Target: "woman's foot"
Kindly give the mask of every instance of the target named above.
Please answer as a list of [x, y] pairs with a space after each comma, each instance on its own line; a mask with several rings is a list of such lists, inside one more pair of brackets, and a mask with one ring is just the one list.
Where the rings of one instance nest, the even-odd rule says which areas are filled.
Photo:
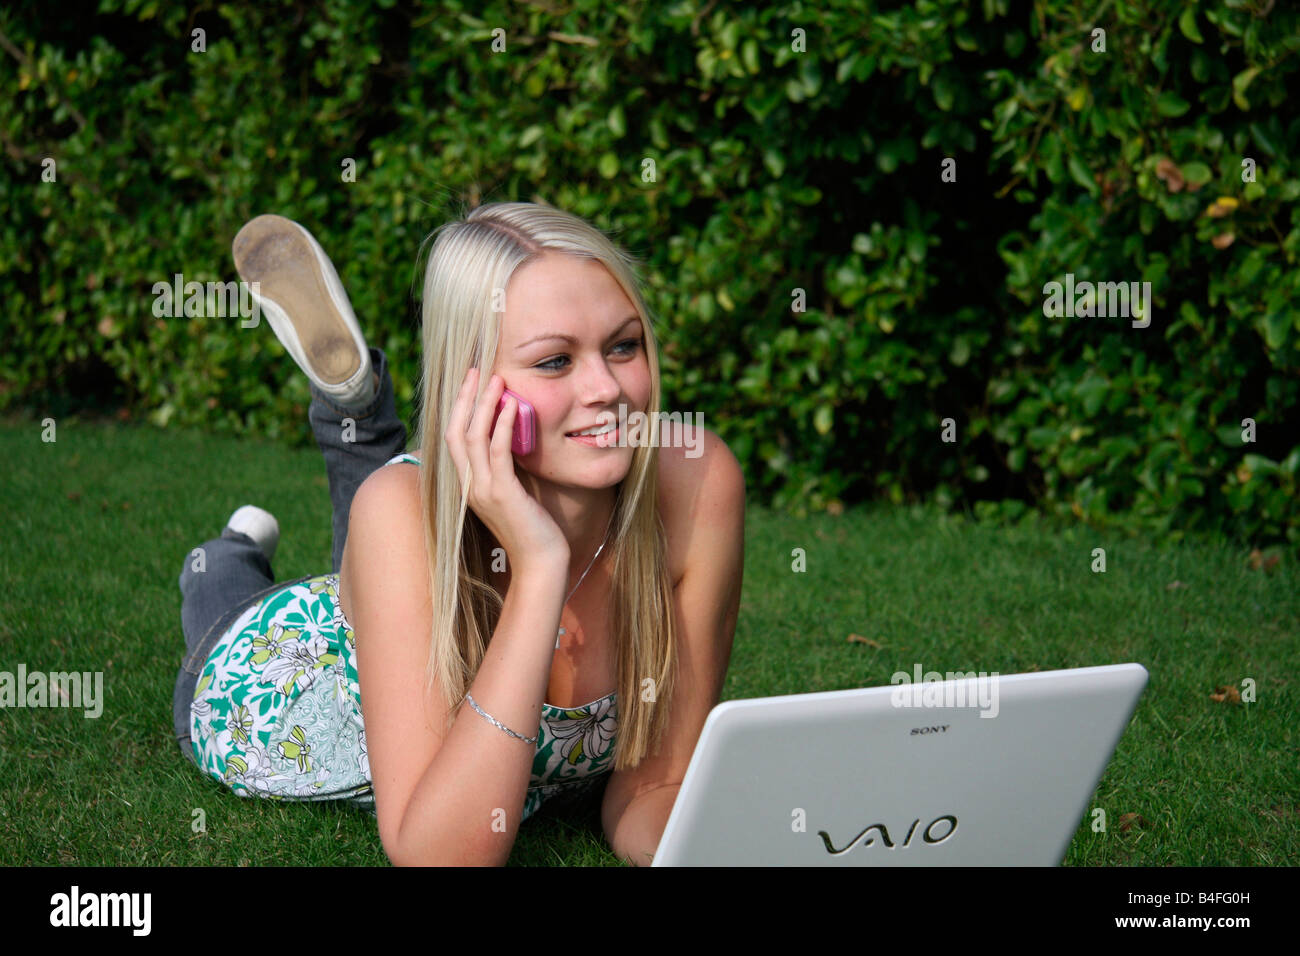
[[261, 215], [247, 222], [234, 239], [232, 253], [237, 271], [246, 284], [258, 283], [254, 296], [278, 339], [309, 379], [338, 406], [361, 408], [372, 402], [378, 388], [367, 346], [346, 293], [329, 258], [307, 230], [295, 222], [279, 215]]

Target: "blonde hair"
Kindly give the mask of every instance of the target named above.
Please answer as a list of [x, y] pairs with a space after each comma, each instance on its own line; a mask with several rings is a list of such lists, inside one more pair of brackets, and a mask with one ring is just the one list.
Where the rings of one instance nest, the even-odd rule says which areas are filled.
[[[478, 671], [504, 602], [488, 579], [489, 531], [469, 507], [443, 436], [460, 387], [470, 367], [481, 368], [478, 395], [486, 387], [500, 341], [501, 315], [494, 311], [494, 290], [505, 290], [518, 268], [544, 254], [558, 253], [601, 262], [634, 305], [642, 321], [651, 381], [649, 404], [650, 441], [634, 449], [628, 474], [618, 486], [613, 520], [612, 619], [616, 656], [617, 731], [614, 770], [633, 767], [662, 740], [672, 702], [677, 645], [666, 539], [657, 506], [658, 414], [661, 396], [658, 349], [647, 307], [640, 292], [637, 261], [580, 218], [549, 206], [527, 203], [488, 203], [436, 229], [423, 280], [421, 405], [416, 440], [419, 449], [421, 513], [430, 561], [429, 575], [433, 610], [427, 677], [430, 691], [435, 678], [442, 689], [448, 728]], [[653, 680], [651, 700], [642, 700], [645, 679]]]

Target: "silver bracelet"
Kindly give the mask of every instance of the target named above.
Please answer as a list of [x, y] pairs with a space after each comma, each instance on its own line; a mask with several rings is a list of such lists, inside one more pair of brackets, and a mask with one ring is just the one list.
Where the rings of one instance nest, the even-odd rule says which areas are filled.
[[494, 725], [511, 736], [530, 744], [536, 744], [538, 737], [536, 736], [530, 738], [524, 737], [514, 732], [481, 709], [473, 699], [467, 692], [466, 698], [473, 708], [482, 716]]

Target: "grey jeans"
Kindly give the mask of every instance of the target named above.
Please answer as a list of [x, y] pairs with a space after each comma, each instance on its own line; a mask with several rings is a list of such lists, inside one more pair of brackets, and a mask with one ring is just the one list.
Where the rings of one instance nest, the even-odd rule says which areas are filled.
[[[311, 576], [276, 584], [268, 559], [250, 537], [226, 527], [219, 537], [203, 542], [205, 570], [196, 573], [190, 551], [186, 554], [178, 582], [182, 595], [181, 615], [186, 651], [174, 688], [173, 712], [176, 740], [182, 752], [193, 762], [190, 707], [198, 678], [208, 657], [225, 632], [245, 610], [268, 595]], [[349, 411], [332, 404], [313, 384], [308, 418], [325, 459], [333, 516], [332, 572], [340, 571], [352, 499], [359, 485], [375, 470], [406, 450], [406, 425], [396, 416], [394, 390], [383, 351], [370, 347], [373, 367], [379, 378], [379, 391], [374, 401], [364, 409]], [[354, 441], [344, 441], [344, 418], [353, 418]]]

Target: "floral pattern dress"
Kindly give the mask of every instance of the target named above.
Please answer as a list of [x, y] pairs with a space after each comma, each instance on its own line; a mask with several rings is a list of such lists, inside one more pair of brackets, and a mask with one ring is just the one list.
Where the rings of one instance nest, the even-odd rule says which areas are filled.
[[[241, 796], [289, 800], [345, 800], [373, 810], [374, 804], [356, 664], [354, 633], [338, 600], [338, 575], [329, 573], [286, 586], [252, 605], [231, 625], [213, 649], [199, 675], [191, 708], [192, 743], [198, 768]], [[615, 693], [574, 709], [544, 704], [533, 765], [521, 819], [526, 819], [548, 802], [565, 803], [592, 790], [612, 768], [613, 746], [617, 725]], [[410, 455], [401, 455], [389, 462], [419, 462]]]

